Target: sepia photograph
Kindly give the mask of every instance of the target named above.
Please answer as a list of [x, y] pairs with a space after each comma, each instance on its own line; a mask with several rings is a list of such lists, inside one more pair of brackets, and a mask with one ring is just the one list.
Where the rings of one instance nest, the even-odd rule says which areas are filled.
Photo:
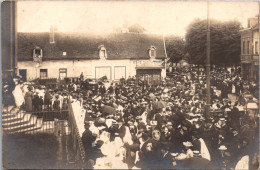
[[44, 1], [6, 0], [1, 3], [1, 18], [2, 120], [2, 169], [217, 169], [230, 170], [259, 169], [259, 39], [259, 11], [260, 3], [256, 1], [215, 1], [207, 0], [201, 1], [137, 0], [133, 1], [127, 0]]

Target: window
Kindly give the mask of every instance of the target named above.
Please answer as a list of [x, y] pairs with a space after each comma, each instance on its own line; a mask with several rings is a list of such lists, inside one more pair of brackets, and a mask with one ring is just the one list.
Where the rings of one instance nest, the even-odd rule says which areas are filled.
[[104, 59], [107, 58], [107, 54], [106, 49], [104, 46], [105, 45], [101, 45], [98, 47], [99, 53], [99, 57], [100, 59]]
[[106, 76], [108, 80], [111, 80], [111, 72], [112, 70], [110, 66], [105, 66], [103, 67], [95, 67], [95, 78], [98, 79], [103, 77]]
[[149, 53], [150, 57], [154, 57], [152, 58], [156, 57], [156, 48], [153, 46], [152, 45], [150, 49], [149, 47]]
[[245, 41], [243, 41], [243, 45], [242, 50], [243, 52], [241, 53], [245, 54]]
[[151, 56], [154, 57], [155, 55], [155, 50], [152, 49], [151, 52]]
[[258, 54], [259, 52], [259, 46], [257, 40], [255, 43], [255, 54]]
[[47, 69], [40, 69], [40, 78], [47, 78]]
[[63, 52], [63, 56], [66, 56], [66, 52]]
[[126, 78], [126, 66], [115, 66], [114, 69], [114, 79], [116, 80], [120, 80], [122, 78]]
[[35, 54], [37, 55], [41, 55], [41, 50], [39, 49], [35, 49]]
[[105, 58], [105, 50], [100, 50], [100, 58]]
[[60, 68], [59, 71], [59, 78], [62, 80], [67, 77], [67, 68]]
[[247, 44], [247, 54], [249, 54], [250, 41], [248, 41]]
[[41, 60], [43, 54], [42, 53], [42, 49], [39, 47], [35, 47], [37, 48], [34, 48], [33, 52], [33, 56], [34, 60]]

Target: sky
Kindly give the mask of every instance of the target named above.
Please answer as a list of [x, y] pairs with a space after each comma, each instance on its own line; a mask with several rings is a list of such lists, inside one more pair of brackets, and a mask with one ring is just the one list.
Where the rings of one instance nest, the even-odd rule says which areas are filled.
[[[145, 28], [149, 33], [160, 34], [172, 34], [182, 36], [184, 36], [188, 25], [196, 18], [205, 19], [207, 18], [207, 1], [147, 1], [68, 1], [18, 1], [17, 7], [18, 13], [18, 32], [48, 32], [53, 24], [60, 32], [72, 32], [103, 33], [109, 33], [114, 31], [114, 29], [126, 25], [130, 26], [134, 24], [139, 24]], [[257, 1], [245, 2], [222, 2], [216, 1], [214, 2], [210, 2], [210, 18], [222, 21], [235, 20], [240, 21], [243, 27], [247, 27], [247, 18], [254, 17], [259, 13], [259, 5]]]

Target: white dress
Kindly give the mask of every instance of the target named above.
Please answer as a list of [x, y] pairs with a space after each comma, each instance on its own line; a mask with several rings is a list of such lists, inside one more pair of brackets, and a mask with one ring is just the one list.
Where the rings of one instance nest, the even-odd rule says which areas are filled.
[[201, 156], [204, 158], [209, 160], [210, 162], [211, 160], [210, 154], [206, 145], [203, 139], [201, 137], [199, 140], [201, 144]]
[[243, 156], [238, 162], [235, 168], [236, 169], [238, 170], [243, 169], [249, 169], [249, 156], [247, 155], [245, 156]]
[[16, 86], [13, 92], [12, 93], [14, 97], [16, 106], [19, 107], [24, 103], [24, 98], [22, 90], [20, 84], [16, 85]]

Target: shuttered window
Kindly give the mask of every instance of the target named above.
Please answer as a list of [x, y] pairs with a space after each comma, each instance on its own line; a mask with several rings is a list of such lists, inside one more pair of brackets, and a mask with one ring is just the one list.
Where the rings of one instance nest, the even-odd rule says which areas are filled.
[[47, 69], [40, 69], [40, 78], [47, 78], [48, 77], [47, 74]]
[[114, 69], [114, 79], [116, 80], [120, 80], [122, 78], [126, 78], [126, 67], [124, 66], [115, 66]]

